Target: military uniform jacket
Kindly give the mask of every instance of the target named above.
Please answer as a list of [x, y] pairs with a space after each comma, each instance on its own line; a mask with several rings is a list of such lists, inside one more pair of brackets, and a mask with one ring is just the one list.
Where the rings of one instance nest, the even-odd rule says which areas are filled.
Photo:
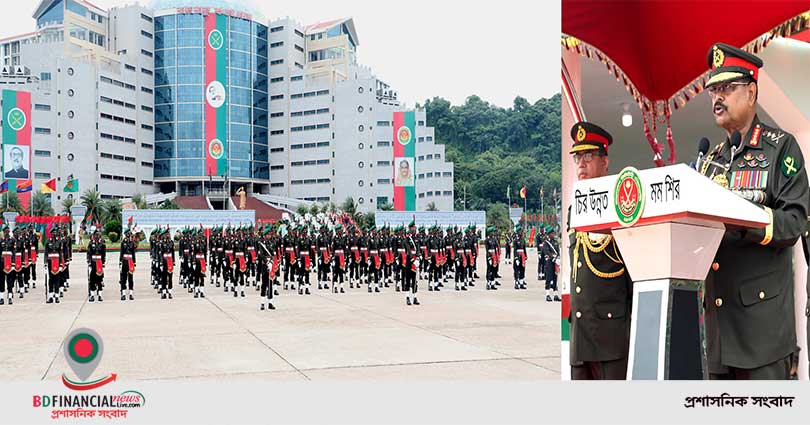
[[[793, 245], [806, 230], [808, 211], [808, 181], [802, 153], [793, 136], [777, 128], [764, 125], [755, 117], [747, 134], [742, 137], [741, 151], [735, 155], [728, 179], [730, 189], [747, 196], [754, 195], [758, 205], [765, 209], [771, 219], [770, 224], [764, 229], [729, 230], [725, 234], [715, 258], [715, 264], [709, 272], [706, 282], [706, 323], [709, 372], [724, 373], [723, 366], [754, 369], [790, 355], [796, 348], [793, 281]], [[729, 143], [725, 142], [712, 151], [715, 161], [728, 163], [730, 154]]]
[[[46, 267], [49, 273], [53, 274], [51, 268], [51, 261], [50, 254], [55, 254], [58, 262], [61, 267], [63, 260], [63, 255], [60, 242], [58, 240], [51, 238], [46, 242], [45, 247], [45, 257]], [[5, 250], [4, 244], [5, 240], [0, 243], [0, 250]], [[2, 268], [0, 265], [0, 269]]]
[[86, 256], [87, 263], [92, 266], [94, 262], [92, 257], [95, 255], [100, 255], [101, 257], [102, 265], [106, 264], [106, 245], [101, 241], [91, 241], [88, 246]]
[[559, 249], [557, 245], [556, 240], [546, 238], [542, 243], [541, 251], [542, 249], [541, 261], [544, 261], [544, 275], [555, 275], [555, 262], [559, 255]]
[[119, 263], [123, 264], [124, 256], [127, 255], [131, 255], [132, 260], [133, 264], [136, 264], [136, 247], [134, 241], [126, 240], [121, 243], [119, 257]]
[[499, 252], [500, 249], [498, 245], [496, 237], [488, 237], [485, 241], [486, 254], [487, 262], [491, 264], [495, 266], [494, 261]]
[[[10, 236], [6, 238], [3, 238], [0, 244], [0, 253], [7, 253], [10, 263], [10, 268], [9, 272], [14, 272], [14, 254], [16, 243], [15, 239]], [[6, 255], [4, 254], [0, 259], [4, 264], [0, 266], [0, 270], [4, 271], [6, 258], [5, 260]]]
[[628, 357], [632, 303], [632, 282], [624, 266], [622, 257], [612, 236], [570, 231], [569, 233], [569, 259], [571, 266], [571, 292], [570, 296], [571, 308], [568, 319], [571, 325], [570, 334], [570, 365], [579, 365], [583, 362], [610, 361]]

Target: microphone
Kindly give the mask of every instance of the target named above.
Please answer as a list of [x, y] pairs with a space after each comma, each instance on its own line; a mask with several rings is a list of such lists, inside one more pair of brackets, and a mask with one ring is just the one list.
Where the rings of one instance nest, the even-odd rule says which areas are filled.
[[704, 137], [699, 140], [698, 146], [698, 155], [697, 159], [693, 168], [697, 170], [701, 167], [701, 163], [704, 157], [707, 153], [709, 151], [710, 145], [708, 138]]
[[741, 135], [739, 131], [734, 131], [730, 138], [730, 145], [731, 143], [730, 152], [730, 157], [728, 165], [726, 166], [726, 170], [730, 169], [733, 163], [735, 155], [739, 152], [742, 140]]

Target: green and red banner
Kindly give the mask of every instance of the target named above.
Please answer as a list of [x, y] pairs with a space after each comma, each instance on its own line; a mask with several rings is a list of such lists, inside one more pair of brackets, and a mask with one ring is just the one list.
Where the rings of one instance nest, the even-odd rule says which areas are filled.
[[401, 211], [416, 211], [416, 152], [415, 121], [415, 112], [393, 112], [393, 145], [394, 189], [394, 210]]
[[207, 14], [205, 18], [205, 84], [205, 101], [206, 175], [225, 175], [227, 171], [227, 111], [228, 107], [226, 99], [227, 75], [227, 42], [226, 38], [227, 16], [216, 14]]
[[31, 166], [31, 93], [27, 92], [11, 90], [2, 90], [2, 107], [3, 139], [2, 143], [3, 163], [3, 178], [8, 180], [8, 192], [16, 193], [20, 200], [21, 205], [27, 208], [30, 204], [31, 191], [18, 191], [18, 186], [25, 182], [30, 182], [33, 177]]

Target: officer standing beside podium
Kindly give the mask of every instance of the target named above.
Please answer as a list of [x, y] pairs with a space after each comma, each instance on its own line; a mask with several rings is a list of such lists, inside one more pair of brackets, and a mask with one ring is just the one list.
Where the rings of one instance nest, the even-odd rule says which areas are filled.
[[[611, 235], [578, 232], [569, 229], [571, 274], [570, 349], [571, 380], [622, 380], [626, 378], [629, 351], [632, 296], [632, 284], [615, 241]], [[608, 174], [608, 148], [612, 141], [612, 136], [599, 126], [585, 122], [579, 122], [573, 126], [571, 133], [574, 143], [570, 152], [573, 156], [578, 180], [602, 177]]]
[[[771, 219], [767, 227], [759, 229], [727, 229], [707, 278], [705, 299], [708, 365], [711, 379], [788, 379], [792, 365], [792, 355], [796, 349], [796, 335], [794, 307], [793, 246], [805, 231], [808, 213], [808, 181], [802, 153], [794, 137], [783, 130], [761, 123], [757, 115], [758, 73], [763, 64], [761, 58], [734, 47], [717, 42], [708, 52], [707, 59], [711, 71], [705, 86], [709, 96], [716, 125], [726, 131], [728, 138], [709, 152], [699, 172], [764, 209]], [[731, 164], [728, 173], [712, 163]], [[732, 157], [731, 147], [735, 140], [741, 141]]]

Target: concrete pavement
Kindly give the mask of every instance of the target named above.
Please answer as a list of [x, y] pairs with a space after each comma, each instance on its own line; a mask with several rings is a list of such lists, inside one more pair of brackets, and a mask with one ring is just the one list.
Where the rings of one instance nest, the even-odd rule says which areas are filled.
[[[536, 280], [537, 252], [530, 249], [525, 291], [512, 289], [512, 266], [501, 264], [502, 285], [498, 291], [486, 291], [483, 279], [467, 292], [455, 292], [451, 282], [440, 292], [427, 292], [427, 281], [419, 281], [420, 306], [405, 306], [404, 294], [385, 287], [381, 293], [367, 293], [365, 289], [346, 289], [346, 294], [332, 294], [327, 290], [319, 291], [313, 272], [313, 294], [308, 296], [281, 289], [273, 311], [259, 311], [260, 294], [251, 287], [241, 299], [207, 284], [205, 299], [196, 299], [178, 284], [179, 266], [174, 275], [174, 300], [161, 300], [149, 283], [148, 253], [139, 253], [135, 279], [135, 301], [120, 301], [118, 282], [118, 253], [108, 253], [103, 303], [87, 301], [86, 267], [83, 254], [76, 253], [71, 268], [71, 286], [60, 304], [45, 304], [41, 263], [38, 286], [12, 306], [0, 306], [0, 338], [3, 342], [0, 351], [0, 380], [33, 379], [57, 380], [64, 371], [71, 375], [61, 347], [67, 334], [75, 328], [88, 327], [97, 331], [104, 341], [105, 353], [94, 375], [116, 373], [125, 380], [250, 379], [312, 380], [321, 379], [516, 379], [521, 380], [560, 379], [560, 302], [545, 303], [543, 287]], [[479, 259], [479, 275], [484, 276], [483, 259]]]

